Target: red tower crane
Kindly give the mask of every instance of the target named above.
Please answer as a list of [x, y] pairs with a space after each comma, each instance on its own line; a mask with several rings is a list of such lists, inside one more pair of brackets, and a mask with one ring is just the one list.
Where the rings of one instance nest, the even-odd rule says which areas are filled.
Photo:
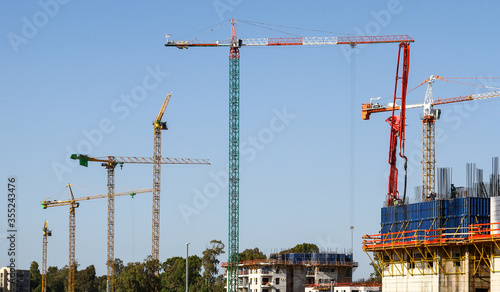
[[[230, 49], [229, 54], [229, 188], [229, 209], [228, 256], [229, 257], [228, 270], [228, 292], [234, 292], [238, 290], [238, 264], [239, 242], [239, 109], [240, 83], [239, 68], [240, 54], [239, 49], [246, 46], [250, 47], [263, 46], [287, 46], [304, 45], [308, 46], [325, 45], [339, 45], [346, 44], [353, 47], [359, 44], [394, 43], [404, 43], [409, 53], [409, 43], [415, 41], [407, 35], [362, 36], [320, 37], [265, 38], [248, 38], [240, 39], [237, 35], [237, 21], [231, 18], [231, 38], [220, 41], [173, 41], [169, 39], [172, 36], [167, 34], [166, 47], [175, 47], [182, 49], [192, 47], [227, 47]], [[404, 90], [406, 94], [406, 84]]]

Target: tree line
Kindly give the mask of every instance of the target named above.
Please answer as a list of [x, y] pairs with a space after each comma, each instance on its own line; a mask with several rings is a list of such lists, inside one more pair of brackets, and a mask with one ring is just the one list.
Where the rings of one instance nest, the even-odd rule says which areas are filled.
[[[150, 256], [142, 262], [132, 262], [124, 265], [123, 261], [117, 258], [114, 263], [114, 269], [115, 273], [114, 282], [115, 291], [119, 292], [124, 291], [147, 292], [155, 291], [168, 292], [185, 292], [185, 285], [186, 259], [182, 257], [172, 257], [163, 262], [152, 260]], [[212, 240], [209, 245], [203, 252], [201, 257], [195, 255], [189, 256], [188, 270], [189, 291], [212, 292], [224, 291], [225, 282], [224, 276], [219, 274], [219, 263], [218, 256], [224, 253], [224, 244], [218, 240]], [[107, 275], [96, 277], [94, 264], [75, 272], [75, 292], [101, 292], [106, 291], [107, 281]], [[67, 291], [68, 283], [68, 265], [61, 268], [49, 267], [47, 271], [47, 292], [62, 292]], [[30, 269], [30, 290], [36, 292], [41, 291], [42, 279], [38, 262], [32, 261]]]
[[[149, 292], [153, 291], [168, 292], [185, 292], [186, 261], [184, 257], [172, 257], [162, 262], [153, 259], [149, 256], [142, 262], [132, 262], [125, 265], [121, 259], [115, 259], [114, 266], [115, 275], [114, 280], [115, 292], [133, 291], [138, 292]], [[224, 291], [225, 282], [224, 275], [219, 274], [219, 256], [224, 254], [224, 244], [218, 240], [212, 240], [209, 245], [202, 253], [201, 257], [195, 255], [189, 256], [188, 271], [189, 290], [200, 292], [220, 292]], [[107, 275], [96, 277], [95, 266], [91, 265], [79, 271], [76, 267], [75, 278], [75, 292], [105, 292], [107, 284]], [[47, 273], [47, 292], [63, 292], [68, 290], [68, 265], [62, 268], [49, 267]], [[36, 261], [33, 261], [30, 268], [30, 291], [41, 292], [41, 275], [39, 265]], [[237, 255], [240, 262], [252, 260], [267, 259], [266, 255], [257, 248], [245, 250]], [[319, 248], [315, 244], [303, 243], [279, 253], [312, 253], [319, 252]], [[374, 280], [377, 275], [373, 272], [369, 280]]]

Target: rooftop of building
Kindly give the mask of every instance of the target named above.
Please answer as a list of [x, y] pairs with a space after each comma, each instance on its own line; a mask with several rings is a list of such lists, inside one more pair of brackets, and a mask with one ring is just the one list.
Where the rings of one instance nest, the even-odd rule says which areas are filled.
[[[335, 267], [333, 266], [357, 267], [358, 263], [354, 261], [352, 253], [322, 252], [317, 253], [279, 253], [271, 254], [268, 259], [262, 259], [243, 261], [239, 263], [240, 267], [266, 266], [281, 265], [292, 265], [315, 266], [324, 266]], [[227, 268], [228, 262], [222, 263], [222, 267]]]

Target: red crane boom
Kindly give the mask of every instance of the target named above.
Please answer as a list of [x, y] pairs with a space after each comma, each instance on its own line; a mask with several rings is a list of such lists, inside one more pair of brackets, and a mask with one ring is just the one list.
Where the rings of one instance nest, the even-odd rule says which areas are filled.
[[[400, 109], [399, 116], [395, 114], [395, 108], [393, 107], [391, 116], [386, 121], [390, 124], [391, 130], [390, 138], [389, 159], [390, 168], [388, 188], [388, 192], [387, 205], [390, 206], [404, 201], [406, 196], [406, 180], [407, 158], [405, 155], [405, 128], [406, 98], [408, 79], [410, 55], [410, 47], [409, 43], [400, 43], [399, 47], [395, 87], [393, 100], [393, 104], [397, 104], [397, 100], [400, 100]], [[398, 179], [398, 170], [396, 166], [397, 157], [398, 137], [400, 141], [399, 146], [399, 156], [405, 159], [405, 183], [403, 200], [400, 199], [397, 185]], [[397, 93], [399, 80], [401, 80], [401, 96], [397, 98]], [[403, 50], [402, 65], [402, 74], [399, 78], [399, 73], [402, 49]]]

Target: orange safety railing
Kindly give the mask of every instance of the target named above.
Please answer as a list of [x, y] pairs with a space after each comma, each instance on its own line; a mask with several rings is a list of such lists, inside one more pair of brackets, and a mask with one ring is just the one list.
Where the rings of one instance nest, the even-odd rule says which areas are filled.
[[363, 236], [363, 248], [368, 249], [381, 248], [400, 247], [412, 245], [431, 244], [467, 243], [476, 240], [500, 240], [500, 223], [484, 223], [482, 224], [472, 224], [467, 228], [468, 232], [464, 233], [456, 232], [455, 231], [462, 228], [444, 228], [428, 230], [418, 230], [396, 232]]

